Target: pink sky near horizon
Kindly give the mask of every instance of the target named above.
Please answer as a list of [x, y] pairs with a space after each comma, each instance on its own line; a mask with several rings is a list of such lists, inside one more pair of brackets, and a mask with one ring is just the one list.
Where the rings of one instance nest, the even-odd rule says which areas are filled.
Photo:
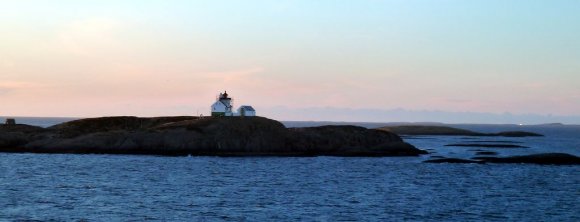
[[[361, 2], [359, 13], [338, 6], [305, 12], [300, 4], [270, 7], [257, 3], [255, 8], [243, 9], [237, 14], [226, 15], [223, 5], [207, 3], [203, 12], [191, 13], [187, 7], [166, 5], [160, 2], [145, 4], [139, 9], [110, 2], [91, 8], [83, 3], [69, 3], [69, 7], [81, 10], [78, 14], [63, 6], [51, 6], [53, 11], [33, 10], [15, 3], [0, 9], [0, 116], [61, 116], [78, 117], [120, 115], [154, 116], [207, 114], [216, 94], [224, 90], [230, 92], [238, 105], [247, 104], [265, 110], [280, 106], [296, 109], [315, 107], [328, 107], [362, 109], [378, 109], [441, 110], [453, 112], [528, 113], [580, 116], [580, 57], [579, 28], [572, 28], [562, 21], [575, 17], [574, 11], [561, 12], [565, 17], [546, 17], [548, 12], [538, 12], [541, 19], [529, 18], [529, 23], [544, 22], [540, 29], [519, 18], [503, 20], [509, 13], [490, 9], [479, 18], [464, 14], [459, 10], [470, 10], [468, 6], [448, 12], [464, 20], [425, 13], [421, 9], [400, 3], [396, 3], [409, 14], [384, 14], [369, 2]], [[269, 113], [272, 117], [285, 119], [284, 114]], [[506, 23], [487, 24], [496, 18]], [[295, 17], [300, 11], [301, 19]], [[191, 11], [199, 10], [191, 6]]]

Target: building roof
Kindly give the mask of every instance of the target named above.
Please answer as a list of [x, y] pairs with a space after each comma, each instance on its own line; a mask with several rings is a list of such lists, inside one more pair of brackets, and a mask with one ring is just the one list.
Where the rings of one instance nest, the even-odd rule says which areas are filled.
[[243, 109], [247, 111], [255, 111], [255, 109], [251, 106], [241, 106], [240, 109]]

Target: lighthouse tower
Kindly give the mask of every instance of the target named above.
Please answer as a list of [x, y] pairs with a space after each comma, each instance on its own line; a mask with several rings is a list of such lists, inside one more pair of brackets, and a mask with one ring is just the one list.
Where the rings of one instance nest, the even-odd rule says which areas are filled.
[[216, 100], [216, 101], [211, 107], [211, 115], [214, 116], [233, 116], [232, 107], [233, 107], [233, 103], [232, 98], [228, 97], [227, 91], [223, 93], [220, 93]]

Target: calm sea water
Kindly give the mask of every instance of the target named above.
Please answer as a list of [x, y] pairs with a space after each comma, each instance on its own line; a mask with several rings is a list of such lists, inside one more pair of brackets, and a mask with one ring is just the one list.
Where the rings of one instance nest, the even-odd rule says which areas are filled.
[[[346, 158], [330, 157], [289, 158], [242, 158], [88, 155], [0, 154], [0, 221], [246, 221], [470, 221], [474, 220], [495, 221], [580, 221], [580, 166], [548, 166], [521, 164], [428, 164], [420, 162], [431, 157]], [[501, 155], [550, 151], [578, 154], [580, 146], [580, 127], [539, 127], [526, 129], [548, 135], [543, 138], [518, 138], [509, 140], [531, 147], [527, 149], [485, 149], [496, 151]], [[421, 148], [430, 149], [433, 155], [473, 157], [475, 148], [444, 147], [447, 143], [474, 140], [499, 140], [494, 138], [437, 137], [413, 137], [406, 140]], [[478, 130], [492, 132], [518, 126], [485, 126], [469, 125]]]

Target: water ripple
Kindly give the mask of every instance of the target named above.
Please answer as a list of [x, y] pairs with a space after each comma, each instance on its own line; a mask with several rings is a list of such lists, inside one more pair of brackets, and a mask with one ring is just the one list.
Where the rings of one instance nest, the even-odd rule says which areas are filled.
[[343, 158], [323, 157], [301, 158], [242, 158], [73, 155], [0, 154], [0, 220], [21, 221], [201, 221], [361, 221], [399, 221], [403, 220], [424, 221], [462, 221], [471, 220], [504, 221], [537, 220], [579, 221], [580, 174], [577, 166], [419, 164], [417, 158]]

